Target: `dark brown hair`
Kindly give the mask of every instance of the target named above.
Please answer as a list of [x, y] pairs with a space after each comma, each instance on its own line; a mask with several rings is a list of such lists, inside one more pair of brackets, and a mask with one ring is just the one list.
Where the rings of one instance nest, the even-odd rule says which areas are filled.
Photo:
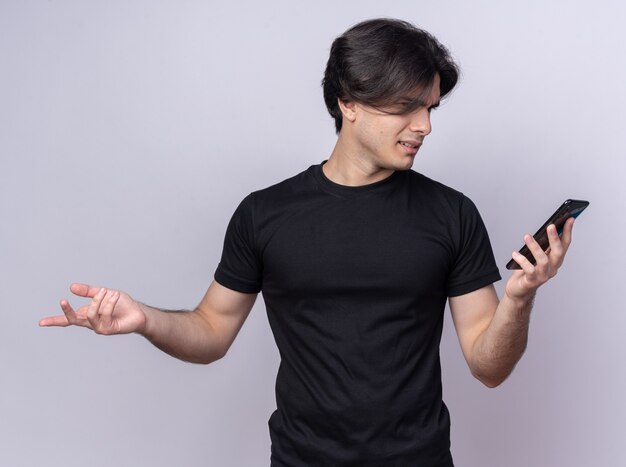
[[[429, 94], [436, 74], [440, 75], [440, 93], [442, 98], [452, 90], [458, 81], [459, 69], [452, 59], [449, 52], [435, 37], [405, 21], [393, 19], [372, 19], [357, 24], [333, 41], [322, 83], [325, 103], [330, 114], [334, 119], [337, 134], [342, 128], [342, 114], [338, 104], [338, 98], [345, 102], [356, 101], [391, 113], [402, 114], [411, 112], [424, 104], [424, 98]], [[390, 106], [400, 110], [391, 111]]]

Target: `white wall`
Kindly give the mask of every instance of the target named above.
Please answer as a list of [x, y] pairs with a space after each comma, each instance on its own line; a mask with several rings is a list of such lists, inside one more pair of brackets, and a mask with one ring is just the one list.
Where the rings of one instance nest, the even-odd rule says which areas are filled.
[[138, 336], [99, 337], [83, 329], [41, 329], [38, 318], [59, 312], [58, 303], [74, 280], [123, 289], [139, 300], [165, 308], [193, 308], [202, 297], [219, 259], [226, 225], [236, 205], [249, 192], [276, 183], [328, 157], [336, 137], [323, 104], [320, 82], [332, 39], [359, 20], [380, 16], [402, 17], [432, 32], [450, 48], [464, 71], [460, 87], [433, 116], [434, 129], [413, 168], [467, 193], [477, 203], [489, 230], [501, 273], [512, 251], [567, 197], [589, 199], [592, 204], [576, 223], [574, 241], [562, 272], [540, 292], [532, 320], [528, 351], [509, 380], [493, 391], [472, 380], [463, 359], [448, 315], [442, 345], [444, 397], [452, 413], [452, 449], [457, 465], [491, 467], [623, 465], [625, 357], [623, 289], [625, 172], [624, 8], [619, 1], [434, 2], [326, 1], [307, 2], [111, 1], [0, 1], [0, 295], [3, 320], [0, 329], [0, 466], [256, 466], [269, 464], [268, 418], [274, 407], [274, 381], [278, 358], [260, 297], [227, 358], [210, 366], [194, 366], [167, 357]]

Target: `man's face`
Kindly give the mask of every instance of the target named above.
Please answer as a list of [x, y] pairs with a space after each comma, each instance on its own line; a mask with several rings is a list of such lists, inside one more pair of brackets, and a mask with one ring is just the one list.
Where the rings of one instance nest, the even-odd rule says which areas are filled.
[[[350, 132], [350, 143], [358, 157], [373, 167], [396, 170], [407, 170], [411, 168], [415, 157], [424, 139], [431, 132], [430, 111], [439, 104], [440, 96], [440, 77], [436, 75], [430, 92], [422, 106], [410, 113], [399, 115], [390, 114], [359, 103], [353, 104], [354, 116]], [[395, 111], [391, 108], [386, 110]]]

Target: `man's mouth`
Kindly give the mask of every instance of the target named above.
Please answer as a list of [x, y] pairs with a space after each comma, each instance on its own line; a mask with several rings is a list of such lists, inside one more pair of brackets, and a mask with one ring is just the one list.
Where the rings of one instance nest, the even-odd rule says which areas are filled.
[[416, 154], [420, 146], [421, 146], [421, 142], [414, 140], [407, 140], [405, 141], [399, 141], [398, 143], [403, 147], [404, 151], [410, 154]]

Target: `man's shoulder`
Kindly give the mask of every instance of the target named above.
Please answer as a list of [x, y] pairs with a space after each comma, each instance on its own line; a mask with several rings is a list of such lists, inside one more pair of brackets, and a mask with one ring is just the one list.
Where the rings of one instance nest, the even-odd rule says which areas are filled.
[[451, 219], [465, 222], [480, 217], [479, 209], [470, 196], [462, 192], [443, 183], [411, 170], [411, 176], [415, 182], [413, 185], [417, 187], [414, 194], [424, 201], [429, 212], [435, 212], [439, 215], [449, 220]]
[[445, 199], [449, 201], [459, 202], [467, 198], [464, 193], [441, 182], [425, 175], [410, 168], [407, 175], [410, 179], [412, 188], [413, 187], [422, 194], [426, 195], [430, 198], [439, 199], [437, 198]]
[[311, 173], [313, 166], [310, 167], [302, 171], [297, 174], [287, 178], [261, 189], [253, 191], [251, 194], [258, 198], [266, 198], [281, 197], [301, 191], [310, 183]]
[[263, 188], [252, 191], [243, 199], [242, 204], [255, 211], [263, 211], [274, 212], [287, 207], [291, 205], [300, 203], [310, 197], [309, 195], [315, 190], [315, 184], [313, 172], [315, 165], [311, 166], [295, 175]]

